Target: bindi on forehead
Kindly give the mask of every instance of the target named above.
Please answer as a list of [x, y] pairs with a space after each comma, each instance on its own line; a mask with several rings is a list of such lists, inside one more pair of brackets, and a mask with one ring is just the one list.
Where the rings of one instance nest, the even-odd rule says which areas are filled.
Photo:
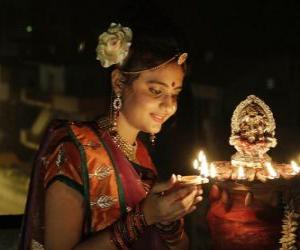
[[171, 85], [171, 86], [174, 90], [181, 89], [182, 89], [182, 88], [181, 84], [176, 84], [176, 82], [172, 82]]
[[181, 84], [179, 84], [174, 81], [170, 83], [160, 82], [162, 81], [156, 80], [150, 80], [148, 81], [147, 82], [147, 83], [152, 84], [156, 84], [161, 85], [167, 88], [177, 89], [181, 89], [182, 88]]

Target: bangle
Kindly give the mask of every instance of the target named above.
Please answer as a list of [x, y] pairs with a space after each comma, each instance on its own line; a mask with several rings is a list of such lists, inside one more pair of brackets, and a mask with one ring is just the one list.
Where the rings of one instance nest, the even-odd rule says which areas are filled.
[[135, 208], [117, 221], [111, 226], [111, 241], [117, 248], [118, 249], [126, 250], [130, 248], [133, 244], [145, 231], [148, 225], [147, 224], [143, 213], [140, 204], [138, 204]]
[[117, 229], [116, 231], [116, 228], [118, 227], [113, 227], [111, 231], [111, 242], [115, 245], [117, 249], [124, 249], [122, 250], [126, 249], [127, 250], [126, 246], [125, 246], [124, 242], [121, 237]]
[[159, 223], [155, 225], [161, 237], [168, 245], [173, 245], [171, 246], [178, 244], [179, 240], [180, 242], [184, 234], [184, 221], [185, 220], [181, 219], [166, 225]]

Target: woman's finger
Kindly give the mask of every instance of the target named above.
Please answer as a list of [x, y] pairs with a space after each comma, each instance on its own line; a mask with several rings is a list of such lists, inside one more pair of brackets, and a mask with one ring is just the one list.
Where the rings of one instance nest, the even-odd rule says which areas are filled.
[[197, 207], [195, 206], [191, 206], [189, 210], [183, 212], [183, 211], [177, 214], [175, 214], [166, 219], [166, 222], [172, 222], [178, 220], [182, 218], [188, 214], [191, 213], [197, 209]]
[[199, 186], [197, 187], [198, 191], [198, 195], [202, 195], [203, 194], [203, 190], [201, 186]]
[[175, 201], [169, 209], [169, 213], [168, 214], [165, 218], [167, 219], [172, 218], [181, 214], [183, 214], [188, 211], [193, 204], [194, 202], [195, 197], [197, 193], [197, 190], [195, 190], [193, 191], [182, 199], [180, 200]]
[[177, 180], [176, 176], [173, 173], [171, 177], [168, 181], [157, 183], [155, 184], [151, 190], [151, 193], [161, 193], [167, 191], [172, 188], [175, 184]]
[[194, 200], [193, 205], [195, 205], [203, 200], [203, 197], [199, 195], [200, 196], [196, 196]]
[[188, 208], [189, 210], [191, 206], [194, 205], [195, 199], [197, 196], [198, 190], [194, 190], [196, 191], [192, 193], [185, 197], [182, 201], [184, 207], [184, 211], [187, 211]]
[[187, 187], [183, 187], [174, 191], [170, 193], [165, 196], [165, 201], [171, 204], [176, 201], [179, 200], [181, 200], [187, 196], [191, 193], [196, 190], [196, 187], [194, 186], [189, 186]]

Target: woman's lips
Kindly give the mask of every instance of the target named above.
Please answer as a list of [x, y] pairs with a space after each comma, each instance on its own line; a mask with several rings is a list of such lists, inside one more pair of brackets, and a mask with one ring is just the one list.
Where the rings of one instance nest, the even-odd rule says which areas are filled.
[[150, 113], [152, 114], [150, 114], [152, 118], [155, 122], [162, 123], [165, 121], [166, 115], [161, 115]]

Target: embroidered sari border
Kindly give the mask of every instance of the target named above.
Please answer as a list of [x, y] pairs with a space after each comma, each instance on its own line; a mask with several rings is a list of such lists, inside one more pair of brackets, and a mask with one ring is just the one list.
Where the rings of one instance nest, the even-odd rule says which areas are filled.
[[84, 196], [84, 191], [83, 186], [79, 184], [70, 178], [64, 175], [57, 175], [50, 179], [50, 180], [47, 184], [45, 189], [48, 189], [52, 183], [53, 184], [55, 181], [59, 181], [62, 182], [68, 186], [74, 189], [80, 193], [80, 194]]
[[85, 214], [87, 226], [87, 234], [88, 236], [91, 232], [91, 217], [90, 204], [89, 187], [89, 183], [88, 170], [85, 152], [83, 146], [76, 137], [71, 127], [69, 125], [68, 128], [68, 133], [77, 147], [79, 151], [81, 160], [81, 164], [80, 162], [82, 172], [83, 184], [83, 193], [86, 204], [85, 205]]
[[118, 188], [119, 200], [121, 215], [121, 216], [127, 213], [126, 206], [126, 202], [124, 190], [120, 177], [117, 171], [115, 159], [113, 157], [109, 147], [107, 145], [103, 139], [98, 132], [99, 131], [94, 131], [96, 130], [92, 128], [92, 131], [95, 133], [99, 140], [102, 144], [106, 151], [111, 161], [115, 172], [116, 180]]

